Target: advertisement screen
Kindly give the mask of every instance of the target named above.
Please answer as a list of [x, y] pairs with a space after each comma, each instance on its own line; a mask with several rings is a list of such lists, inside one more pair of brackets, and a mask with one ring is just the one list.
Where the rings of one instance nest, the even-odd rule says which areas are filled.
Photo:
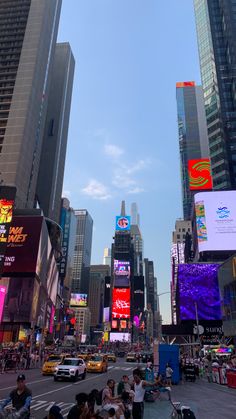
[[196, 221], [198, 242], [199, 252], [208, 251], [231, 251], [236, 250], [236, 191], [216, 191], [212, 192], [208, 192], [198, 193], [194, 196], [195, 204]]
[[51, 308], [50, 320], [49, 329], [49, 333], [53, 333], [54, 320], [55, 312], [55, 308], [53, 305]]
[[110, 307], [104, 307], [103, 312], [103, 321], [104, 323], [109, 322], [110, 318]]
[[72, 307], [87, 307], [88, 298], [87, 294], [77, 294], [73, 293], [71, 294], [70, 305]]
[[40, 237], [42, 225], [43, 217], [25, 217], [17, 216], [13, 217], [9, 233], [7, 246], [5, 254], [4, 269], [4, 274], [13, 273], [13, 274], [20, 273], [30, 273], [34, 274], [36, 272], [36, 268], [38, 253]]
[[126, 261], [122, 261], [114, 260], [114, 286], [117, 287], [128, 287], [130, 283], [130, 262]]
[[0, 272], [2, 275], [3, 269], [5, 252], [8, 239], [9, 229], [12, 221], [13, 215], [14, 202], [16, 193], [16, 187], [0, 186]]
[[129, 216], [117, 216], [116, 219], [116, 231], [129, 231], [130, 229], [131, 221], [131, 217]]
[[180, 264], [178, 267], [178, 290], [180, 317], [181, 320], [196, 320], [196, 309], [199, 320], [221, 320], [221, 314], [220, 299], [218, 283], [218, 277], [217, 277], [219, 265], [217, 264]]
[[113, 320], [112, 323], [112, 329], [116, 329], [118, 327], [118, 323], [117, 320]]
[[189, 185], [190, 190], [212, 190], [213, 186], [212, 178], [211, 173], [211, 166], [210, 159], [207, 158], [205, 159], [189, 160], [188, 163]]
[[128, 288], [114, 288], [113, 291], [113, 295], [112, 314], [112, 318], [115, 319], [125, 319], [130, 318], [130, 289]]
[[122, 329], [126, 329], [127, 325], [127, 321], [125, 320], [121, 320], [120, 323], [120, 328]]
[[34, 288], [34, 283], [35, 279], [27, 277], [12, 277], [3, 279], [7, 290], [6, 294], [5, 301], [2, 318], [2, 321], [7, 322], [15, 323], [16, 322], [30, 322], [32, 319], [31, 315], [32, 309], [33, 296]]
[[0, 322], [1, 324], [3, 310], [6, 293], [6, 289], [7, 290], [6, 286], [1, 286], [0, 284]]
[[121, 342], [129, 342], [131, 341], [131, 337], [130, 333], [110, 333], [110, 342], [120, 341]]

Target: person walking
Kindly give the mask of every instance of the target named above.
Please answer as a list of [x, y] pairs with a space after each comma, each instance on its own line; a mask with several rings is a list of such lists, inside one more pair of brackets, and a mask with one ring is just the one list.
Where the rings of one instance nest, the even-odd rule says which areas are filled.
[[166, 367], [166, 374], [165, 372], [166, 378], [166, 384], [167, 386], [171, 386], [172, 382], [173, 369], [171, 368], [169, 364], [167, 364]]

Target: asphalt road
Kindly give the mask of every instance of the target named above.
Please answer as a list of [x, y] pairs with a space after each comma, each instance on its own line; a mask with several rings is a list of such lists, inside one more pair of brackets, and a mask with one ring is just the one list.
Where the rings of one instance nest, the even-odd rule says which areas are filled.
[[[91, 373], [87, 373], [86, 379], [73, 383], [65, 381], [54, 382], [53, 377], [49, 376], [49, 377], [42, 376], [40, 369], [32, 369], [25, 372], [27, 386], [31, 389], [33, 396], [31, 411], [32, 417], [36, 419], [41, 419], [45, 417], [51, 406], [55, 403], [61, 407], [63, 416], [66, 418], [69, 410], [74, 405], [75, 395], [81, 392], [89, 393], [92, 389], [96, 388], [99, 390], [105, 386], [108, 379], [112, 378], [118, 383], [123, 374], [126, 374], [131, 377], [133, 369], [136, 367], [136, 363], [127, 363], [123, 360], [119, 360], [115, 363], [109, 363], [108, 372], [103, 374]], [[4, 399], [16, 385], [16, 378], [18, 374], [11, 372], [0, 375], [0, 400]]]

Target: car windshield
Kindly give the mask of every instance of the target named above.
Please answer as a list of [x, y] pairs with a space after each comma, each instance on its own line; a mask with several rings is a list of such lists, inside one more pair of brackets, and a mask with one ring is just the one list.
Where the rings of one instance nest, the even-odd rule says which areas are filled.
[[77, 366], [79, 362], [77, 359], [65, 359], [63, 363], [63, 365], [68, 365]]
[[93, 356], [91, 358], [92, 361], [100, 361], [101, 362], [102, 361], [102, 357], [97, 355]]
[[49, 356], [47, 361], [50, 362], [60, 362], [61, 360], [62, 359], [58, 356]]

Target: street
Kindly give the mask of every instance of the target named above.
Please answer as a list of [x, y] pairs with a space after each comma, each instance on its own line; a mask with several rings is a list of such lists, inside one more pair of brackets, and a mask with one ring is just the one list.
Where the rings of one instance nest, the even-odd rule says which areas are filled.
[[[132, 375], [132, 370], [135, 368], [136, 364], [132, 363], [127, 363], [123, 360], [119, 360], [115, 363], [109, 363], [108, 372], [103, 374], [87, 373], [87, 376], [85, 380], [80, 380], [75, 383], [64, 381], [54, 382], [53, 377], [51, 376], [42, 376], [40, 369], [32, 369], [25, 372], [27, 386], [30, 388], [33, 394], [33, 398], [31, 411], [32, 415], [35, 419], [42, 419], [47, 413], [52, 405], [55, 403], [61, 407], [63, 416], [66, 417], [68, 412], [75, 402], [75, 395], [80, 392], [89, 393], [91, 390], [96, 388], [100, 390], [106, 385], [108, 378], [113, 378], [117, 383], [123, 375], [127, 374], [128, 376]], [[0, 400], [4, 399], [15, 385], [17, 374], [10, 372], [0, 376]]]

